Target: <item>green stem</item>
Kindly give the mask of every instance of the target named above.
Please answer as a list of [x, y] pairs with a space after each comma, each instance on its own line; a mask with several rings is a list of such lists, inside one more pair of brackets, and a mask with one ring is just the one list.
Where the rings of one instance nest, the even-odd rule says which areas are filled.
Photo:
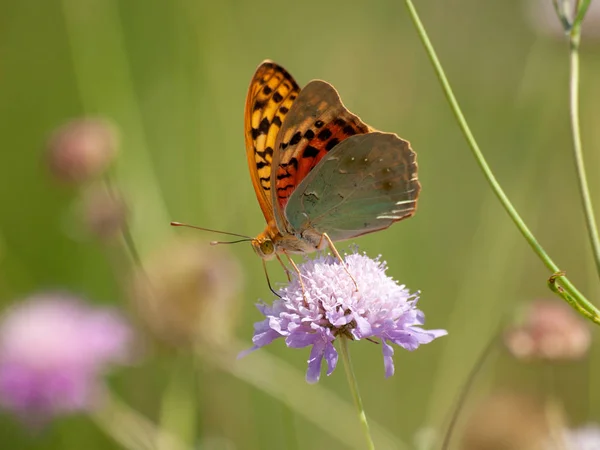
[[[122, 232], [123, 241], [125, 245], [125, 247], [129, 253], [131, 258], [134, 263], [138, 268], [142, 268], [142, 263], [140, 255], [135, 243], [131, 230], [128, 219], [126, 219], [123, 224], [121, 232]], [[104, 181], [106, 188], [113, 199], [117, 196], [113, 181], [110, 173], [106, 173], [104, 177]]]
[[498, 339], [504, 327], [504, 323], [502, 323], [498, 330], [494, 333], [475, 362], [468, 375], [462, 387], [459, 392], [451, 413], [450, 419], [447, 430], [441, 445], [441, 450], [446, 450], [450, 448], [450, 443], [458, 421], [459, 415], [465, 404], [469, 392], [475, 381], [476, 376], [481, 373], [484, 364], [494, 349], [498, 344]]
[[569, 301], [568, 297], [572, 298], [570, 304], [574, 302], [579, 306], [578, 311], [584, 310], [589, 313], [586, 317], [591, 318], [595, 323], [600, 324], [600, 311], [584, 297], [564, 274], [544, 250], [518, 213], [499, 184], [483, 155], [476, 141], [460, 108], [430, 40], [411, 0], [405, 0], [409, 13], [432, 64], [445, 95], [477, 162], [498, 199], [525, 239], [547, 268], [554, 274], [559, 274], [554, 278], [560, 282], [564, 288], [556, 291], [564, 300]]
[[294, 411], [287, 404], [282, 404], [282, 419], [284, 440], [286, 444], [286, 450], [300, 450], [299, 443], [296, 431], [294, 422], [295, 416]]
[[167, 386], [162, 395], [159, 418], [160, 428], [169, 434], [177, 437], [182, 446], [174, 448], [172, 440], [161, 439], [156, 444], [156, 450], [182, 450], [193, 447], [196, 434], [196, 429], [197, 410], [195, 390], [195, 373], [191, 369], [189, 362], [190, 355], [182, 352], [171, 363], [170, 373]]
[[565, 8], [565, 2], [562, 0], [553, 0], [553, 4], [556, 12], [562, 24], [564, 29], [567, 30], [571, 28], [570, 18], [567, 16]]
[[577, 2], [576, 13], [574, 21], [573, 27], [579, 29], [575, 32], [579, 33], [583, 19], [589, 7], [591, 0], [578, 0]]
[[359, 414], [359, 418], [367, 443], [367, 448], [370, 450], [374, 450], [375, 448], [371, 435], [367, 419], [359, 392], [357, 380], [353, 368], [348, 347], [348, 340], [345, 336], [341, 335], [339, 339], [342, 359], [344, 366], [353, 400]]
[[569, 48], [570, 75], [569, 84], [570, 106], [570, 116], [574, 156], [579, 184], [579, 188], [584, 211], [589, 238], [591, 243], [597, 272], [600, 277], [600, 241], [588, 185], [583, 157], [579, 118], [579, 51], [581, 31], [580, 22], [576, 22], [569, 33]]
[[184, 446], [176, 437], [160, 428], [117, 398], [113, 396], [107, 389], [102, 392], [102, 401], [99, 407], [91, 412], [90, 416], [101, 430], [111, 437], [125, 449], [130, 450], [156, 450], [156, 442], [168, 442], [168, 448], [184, 449], [189, 448]]
[[[354, 407], [318, 383], [310, 385], [306, 383], [304, 375], [288, 363], [264, 351], [258, 351], [241, 359], [235, 358], [247, 345], [242, 342], [232, 341], [227, 347], [201, 344], [195, 348], [195, 352], [203, 363], [209, 364], [270, 396], [274, 399], [287, 405], [299, 417], [312, 424], [349, 449], [363, 450], [361, 432], [356, 428], [347, 425], [355, 420]], [[409, 450], [409, 446], [376, 421], [371, 421], [370, 430], [378, 444], [378, 450]]]

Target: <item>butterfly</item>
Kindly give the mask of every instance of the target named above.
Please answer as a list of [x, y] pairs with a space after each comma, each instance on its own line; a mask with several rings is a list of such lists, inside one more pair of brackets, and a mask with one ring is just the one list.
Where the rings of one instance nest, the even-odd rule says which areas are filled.
[[251, 241], [254, 250], [264, 261], [276, 257], [280, 254], [309, 253], [328, 246], [340, 257], [332, 242], [347, 240], [388, 228], [391, 224], [414, 215], [420, 190], [417, 174], [416, 156], [409, 143], [395, 134], [378, 131], [366, 124], [344, 106], [336, 89], [330, 84], [321, 80], [312, 80], [302, 90], [286, 69], [267, 59], [259, 65], [250, 83], [245, 106], [245, 139], [247, 158], [253, 186], [259, 203], [267, 223], [265, 230]]

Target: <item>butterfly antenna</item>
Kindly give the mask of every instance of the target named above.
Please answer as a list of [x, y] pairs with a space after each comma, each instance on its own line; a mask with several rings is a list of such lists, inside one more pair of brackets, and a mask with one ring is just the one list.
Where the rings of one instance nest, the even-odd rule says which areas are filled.
[[273, 288], [270, 282], [267, 269], [265, 260], [263, 258], [262, 262], [264, 271], [269, 289], [271, 290], [271, 292], [279, 298], [281, 298], [281, 297]]
[[186, 227], [210, 232], [222, 234], [239, 237], [244, 238], [241, 240], [228, 242], [224, 242], [216, 241], [211, 242], [211, 246], [212, 245], [243, 242], [246, 241], [252, 241], [251, 237], [239, 234], [211, 229], [199, 227], [187, 224], [176, 222], [171, 222], [170, 225], [176, 227]]
[[237, 243], [244, 242], [252, 241], [251, 237], [246, 239], [242, 239], [233, 241], [211, 241], [210, 244], [211, 245], [229, 244], [233, 244]]

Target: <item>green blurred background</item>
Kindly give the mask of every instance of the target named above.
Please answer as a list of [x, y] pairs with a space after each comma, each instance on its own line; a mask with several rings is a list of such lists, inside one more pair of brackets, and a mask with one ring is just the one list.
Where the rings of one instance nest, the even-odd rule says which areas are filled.
[[[131, 231], [142, 258], [177, 238], [199, 237], [194, 230], [169, 228], [170, 219], [255, 236], [265, 225], [248, 176], [244, 148], [243, 113], [246, 89], [255, 68], [266, 57], [284, 65], [302, 85], [314, 78], [326, 79], [338, 89], [347, 107], [369, 124], [409, 139], [417, 153], [422, 192], [416, 217], [357, 241], [361, 249], [388, 260], [390, 275], [423, 294], [419, 305], [427, 315], [427, 328], [447, 328], [449, 336], [411, 353], [397, 349], [395, 376], [384, 381], [381, 349], [365, 341], [351, 347], [367, 413], [400, 441], [411, 445], [417, 432], [430, 425], [442, 432], [472, 365], [504, 319], [529, 300], [551, 296], [545, 284], [549, 274], [528, 247], [493, 196], [462, 137], [401, 1], [350, 3], [342, 0], [293, 2], [116, 0], [0, 1], [0, 302], [5, 306], [36, 290], [60, 287], [79, 292], [96, 302], [128, 306], [104, 244], [73, 238], [73, 205], [80, 193], [53, 182], [43, 161], [45, 142], [53, 130], [71, 118], [94, 114], [111, 118], [119, 128], [122, 148], [113, 175], [132, 209]], [[567, 45], [560, 35], [533, 28], [526, 0], [416, 2], [466, 116], [499, 180], [542, 244], [590, 300], [600, 293], [587, 242], [572, 160], [568, 120]], [[189, 387], [197, 449], [288, 449], [292, 432], [299, 448], [350, 448], [272, 397], [199, 359]], [[40, 433], [30, 433], [7, 415], [0, 415], [0, 447], [41, 449], [120, 448], [84, 416], [61, 419]], [[161, 400], [179, 358], [162, 349], [110, 378], [118, 395], [154, 422], [160, 420]], [[594, 200], [600, 203], [600, 109], [600, 41], [591, 36], [583, 41], [581, 104], [584, 151]], [[600, 420], [600, 354], [594, 345], [591, 356], [583, 362], [566, 364], [552, 369], [558, 396], [562, 398], [571, 424]], [[516, 363], [497, 345], [474, 381], [462, 417], [488, 393], [502, 386], [542, 394], [546, 366]], [[246, 282], [235, 336], [250, 346], [253, 323], [261, 319], [253, 304], [260, 298], [271, 301], [260, 262], [247, 243], [228, 248], [240, 261]], [[263, 350], [291, 363], [302, 376], [309, 350], [290, 350], [280, 341]], [[351, 403], [342, 367], [318, 384]], [[283, 280], [280, 268], [273, 262], [269, 269], [274, 280]], [[357, 423], [349, 422], [348, 433], [356, 433]], [[251, 355], [237, 364], [254, 364]], [[292, 384], [287, 389], [313, 389]]]

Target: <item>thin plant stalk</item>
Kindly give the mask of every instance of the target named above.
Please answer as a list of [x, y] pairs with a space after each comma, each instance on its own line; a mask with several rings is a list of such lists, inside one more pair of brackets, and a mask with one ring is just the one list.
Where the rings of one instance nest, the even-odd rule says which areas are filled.
[[502, 325], [495, 334], [492, 335], [485, 347], [475, 362], [468, 375], [467, 378], [459, 392], [454, 406], [451, 413], [449, 423], [441, 445], [441, 450], [449, 450], [453, 433], [458, 422], [459, 415], [466, 401], [468, 395], [475, 381], [476, 376], [481, 373], [482, 368], [492, 353], [498, 342], [498, 338], [500, 335], [500, 331], [503, 327]]
[[[139, 268], [143, 267], [140, 255], [134, 240], [128, 220], [125, 220], [122, 227], [121, 231], [124, 245], [128, 252], [134, 265]], [[114, 199], [116, 198], [116, 191], [115, 184], [110, 173], [106, 173], [104, 177], [104, 183], [108, 192], [110, 196]]]
[[[342, 400], [334, 393], [318, 384], [308, 385], [303, 375], [288, 363], [266, 352], [255, 352], [242, 362], [235, 357], [246, 347], [243, 342], [231, 341], [228, 346], [216, 348], [215, 346], [199, 345], [195, 348], [195, 352], [204, 363], [210, 364], [287, 405], [292, 411], [350, 449], [364, 450], [358, 429], [347, 426], [356, 419], [353, 407], [347, 402]], [[407, 450], [411, 447], [376, 421], [371, 421], [370, 426], [371, 435], [376, 438], [379, 450]]]
[[570, 29], [569, 34], [569, 92], [570, 120], [573, 146], [573, 150], [580, 192], [589, 238], [592, 248], [596, 269], [600, 278], [600, 241], [589, 189], [583, 157], [582, 144], [579, 119], [579, 52], [581, 36], [581, 21], [589, 4], [589, 0], [580, 5], [576, 20]]
[[[596, 323], [600, 325], [600, 311], [577, 289], [545, 251], [518, 213], [499, 184], [481, 151], [456, 99], [451, 87], [423, 25], [411, 0], [405, 0], [411, 18], [433, 66], [441, 86], [460, 127], [470, 147], [477, 162], [484, 174], [496, 196], [528, 243], [544, 264], [553, 274], [548, 283], [552, 290], [560, 296], [581, 314]], [[557, 284], [558, 280], [561, 285]]]
[[91, 419], [95, 422], [97, 426], [118, 443], [125, 449], [130, 450], [157, 450], [156, 441], [168, 443], [168, 448], [187, 449], [178, 438], [158, 427], [146, 418], [114, 396], [107, 390], [103, 390], [101, 406], [90, 413]]
[[356, 377], [353, 368], [348, 347], [348, 338], [342, 335], [339, 339], [342, 359], [344, 365], [347, 378], [354, 403], [358, 411], [360, 423], [367, 442], [367, 448], [370, 450], [374, 450], [375, 448], [371, 435], [367, 419], [360, 394]]
[[175, 447], [168, 434], [164, 434], [156, 444], [156, 450], [185, 450], [193, 447], [196, 435], [197, 408], [195, 390], [195, 374], [189, 363], [189, 354], [182, 352], [171, 363], [170, 373], [167, 386], [162, 395], [159, 419], [161, 429], [179, 439], [181, 447]]

